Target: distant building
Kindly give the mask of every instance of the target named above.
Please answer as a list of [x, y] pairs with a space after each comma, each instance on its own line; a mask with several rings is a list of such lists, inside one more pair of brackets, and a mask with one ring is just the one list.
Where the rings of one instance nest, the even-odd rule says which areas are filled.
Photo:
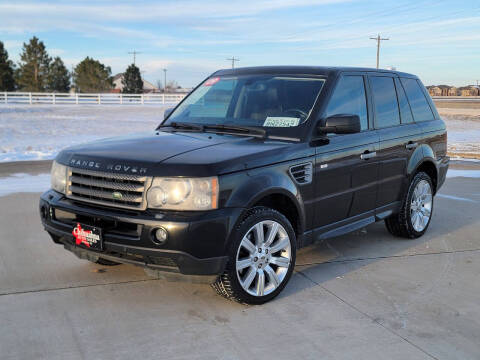
[[480, 96], [480, 87], [471, 85], [472, 86], [467, 86], [458, 88], [459, 91], [461, 96]]
[[[427, 86], [428, 93], [432, 96], [458, 96], [461, 88], [457, 88], [452, 86], [444, 85], [439, 85], [437, 86]], [[461, 95], [464, 96], [468, 96], [466, 95]]]
[[[118, 93], [122, 92], [124, 85], [123, 87], [122, 81], [124, 76], [123, 73], [119, 73], [113, 77], [113, 88], [112, 92], [117, 93]], [[143, 81], [143, 93], [150, 93], [157, 92], [160, 90], [156, 87], [151, 83], [144, 79], [142, 79]]]
[[438, 88], [442, 89], [441, 90], [441, 96], [448, 96], [448, 91], [449, 93], [450, 86], [446, 85], [438, 85]]
[[458, 94], [458, 89], [455, 87], [450, 87], [448, 90], [447, 96], [457, 96]]
[[430, 95], [433, 96], [442, 96], [442, 89], [440, 87], [436, 86], [427, 86], [427, 89]]

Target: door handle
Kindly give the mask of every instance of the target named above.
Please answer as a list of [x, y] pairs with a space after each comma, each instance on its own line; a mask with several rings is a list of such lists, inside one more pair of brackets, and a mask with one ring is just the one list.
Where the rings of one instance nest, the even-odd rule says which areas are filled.
[[367, 160], [371, 158], [376, 157], [376, 152], [366, 152], [362, 154], [361, 154], [360, 158], [363, 160]]
[[416, 143], [409, 142], [409, 143], [405, 145], [406, 149], [411, 150], [411, 149], [415, 149], [418, 145], [418, 143], [414, 142]]

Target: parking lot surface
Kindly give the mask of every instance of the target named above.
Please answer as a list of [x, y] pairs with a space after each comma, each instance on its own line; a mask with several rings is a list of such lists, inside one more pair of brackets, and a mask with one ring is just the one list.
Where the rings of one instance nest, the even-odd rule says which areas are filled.
[[[387, 233], [383, 223], [300, 250], [294, 275], [282, 294], [272, 302], [261, 306], [242, 306], [217, 296], [209, 286], [148, 278], [141, 268], [127, 265], [104, 267], [81, 260], [52, 242], [43, 230], [37, 212], [39, 193], [13, 193], [0, 198], [0, 359], [352, 359], [480, 359], [480, 178], [450, 177], [435, 199], [434, 215], [427, 235], [417, 240], [396, 239]], [[480, 169], [476, 164], [466, 167], [474, 172]]]

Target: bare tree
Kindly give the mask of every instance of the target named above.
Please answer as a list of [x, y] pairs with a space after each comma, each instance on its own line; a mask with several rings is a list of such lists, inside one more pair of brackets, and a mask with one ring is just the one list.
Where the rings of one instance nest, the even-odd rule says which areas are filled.
[[179, 88], [181, 88], [178, 83], [174, 80], [171, 80], [167, 82], [166, 89], [167, 92], [171, 92], [177, 90]]

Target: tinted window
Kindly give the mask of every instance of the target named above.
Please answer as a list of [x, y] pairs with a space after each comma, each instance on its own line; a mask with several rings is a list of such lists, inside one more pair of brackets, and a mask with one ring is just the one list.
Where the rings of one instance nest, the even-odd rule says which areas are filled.
[[417, 81], [414, 79], [401, 78], [401, 81], [405, 89], [407, 97], [409, 101], [413, 114], [415, 121], [424, 121], [433, 120], [434, 116], [426, 99], [424, 94]]
[[216, 118], [222, 118], [226, 116], [233, 93], [235, 87], [237, 83], [237, 79], [228, 79], [224, 81], [218, 81], [215, 85], [202, 88], [191, 96], [192, 100], [189, 109], [190, 113], [190, 117], [195, 118], [203, 117]]
[[221, 124], [245, 126], [256, 126], [276, 128], [297, 126], [307, 119], [326, 80], [319, 77], [266, 75], [223, 76], [213, 77], [208, 79], [191, 93], [171, 114], [166, 123], [177, 122], [182, 122], [204, 124]]
[[413, 121], [413, 117], [411, 113], [411, 110], [406, 97], [405, 92], [398, 78], [395, 78], [395, 84], [397, 92], [397, 97], [399, 102], [401, 121], [402, 124], [414, 122]]
[[393, 78], [389, 77], [383, 77], [371, 76], [370, 81], [372, 88], [376, 118], [376, 128], [383, 128], [398, 125], [400, 124], [399, 109], [394, 85]]
[[329, 102], [327, 109], [327, 117], [334, 115], [341, 114], [358, 115], [361, 121], [361, 129], [363, 130], [368, 129], [368, 120], [366, 102], [365, 89], [363, 76], [343, 76], [339, 81]]

